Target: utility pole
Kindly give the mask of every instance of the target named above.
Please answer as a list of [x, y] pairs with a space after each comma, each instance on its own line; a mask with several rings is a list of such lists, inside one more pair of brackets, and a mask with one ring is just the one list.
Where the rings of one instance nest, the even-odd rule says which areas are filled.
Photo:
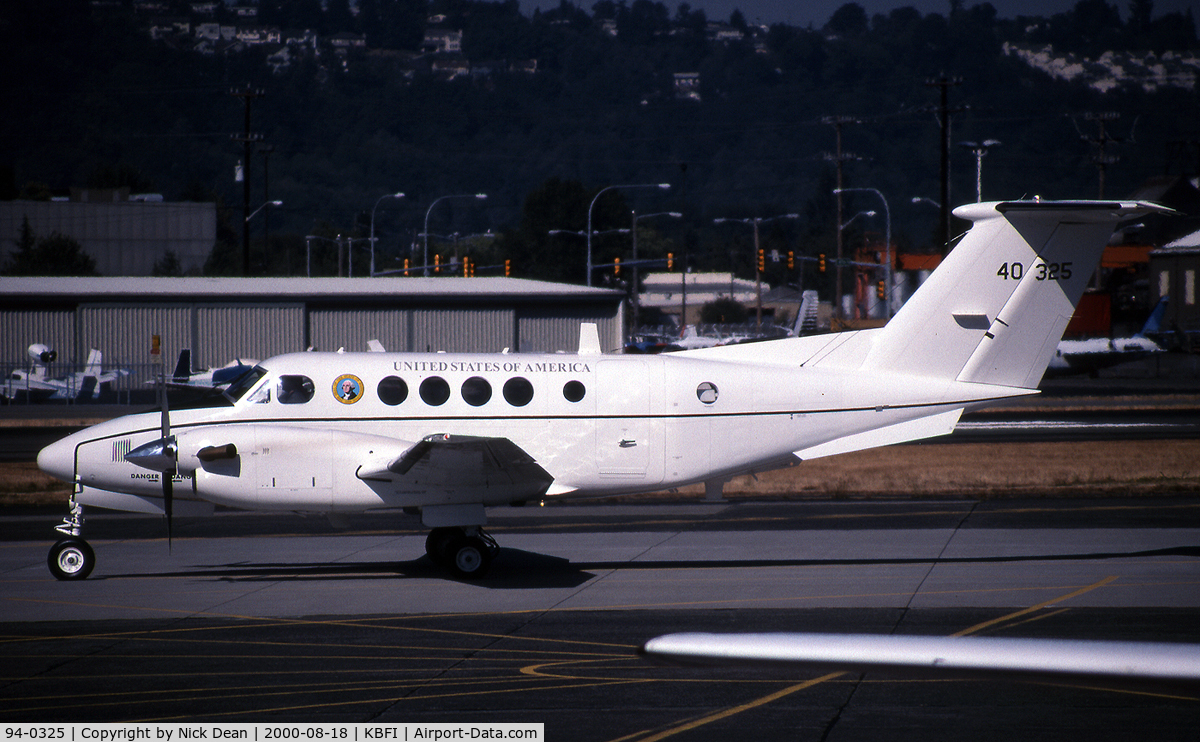
[[240, 89], [236, 88], [229, 91], [232, 96], [242, 98], [244, 103], [244, 130], [242, 135], [232, 135], [233, 141], [239, 141], [243, 143], [243, 248], [243, 276], [249, 276], [250, 251], [249, 230], [250, 206], [250, 168], [252, 148], [252, 143], [262, 140], [262, 136], [250, 133], [251, 109], [251, 103], [253, 99], [265, 96], [265, 91], [260, 88], [251, 88], [248, 83], [245, 88]]
[[[836, 134], [836, 153], [831, 156], [827, 154], [824, 159], [834, 161], [836, 170], [836, 185], [835, 189], [836, 201], [836, 225], [841, 225], [843, 221], [843, 202], [841, 193], [843, 189], [843, 163], [848, 160], [858, 159], [857, 155], [842, 152], [842, 128], [845, 123], [861, 123], [857, 118], [842, 116], [832, 116], [822, 118], [822, 123], [834, 125]], [[842, 274], [843, 246], [842, 231], [839, 227], [836, 232], [835, 293], [833, 304], [835, 318], [841, 319], [842, 301]]]
[[1119, 158], [1115, 155], [1110, 155], [1105, 151], [1109, 142], [1121, 142], [1122, 140], [1109, 135], [1105, 128], [1105, 121], [1113, 121], [1119, 118], [1120, 114], [1116, 112], [1109, 112], [1097, 113], [1089, 112], [1084, 115], [1085, 120], [1097, 122], [1098, 130], [1096, 137], [1080, 136], [1096, 148], [1096, 154], [1092, 157], [1098, 168], [1098, 199], [1104, 199], [1106, 172], [1107, 166], [1116, 163]]
[[[269, 224], [269, 214], [271, 205], [269, 191], [269, 158], [275, 149], [273, 145], [264, 144], [259, 147], [259, 152], [263, 155], [264, 173], [264, 188], [263, 193], [264, 205], [263, 209], [264, 229], [264, 264], [266, 264], [269, 254], [269, 235], [270, 231]], [[290, 277], [290, 253], [288, 257], [287, 273]]]
[[941, 190], [940, 205], [941, 216], [940, 233], [940, 240], [943, 246], [943, 253], [948, 254], [950, 247], [950, 219], [951, 213], [950, 190], [950, 114], [964, 109], [950, 109], [948, 102], [948, 88], [962, 84], [961, 78], [950, 78], [943, 74], [940, 78], [927, 80], [926, 86], [940, 88], [939, 121], [942, 135], [940, 169]]

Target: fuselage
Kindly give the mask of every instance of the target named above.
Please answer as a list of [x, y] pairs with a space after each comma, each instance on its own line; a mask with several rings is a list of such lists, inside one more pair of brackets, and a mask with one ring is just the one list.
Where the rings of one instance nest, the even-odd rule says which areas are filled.
[[[719, 349], [700, 358], [686, 352], [656, 356], [600, 355], [301, 353], [270, 358], [231, 390], [232, 404], [171, 411], [170, 426], [180, 448], [175, 500], [195, 500], [251, 509], [328, 511], [420, 506], [468, 501], [491, 505], [545, 495], [599, 496], [667, 488], [795, 463], [793, 452], [846, 436], [931, 415], [995, 396], [988, 388], [892, 375], [870, 376], [801, 366], [787, 346], [800, 341], [761, 343], [760, 361], [723, 360]], [[83, 485], [82, 502], [117, 508], [138, 503], [104, 494], [117, 493], [152, 500], [161, 497], [161, 475], [124, 460], [125, 454], [161, 436], [161, 415], [156, 411], [115, 419], [70, 436], [42, 451], [38, 466], [55, 476]], [[362, 474], [396, 457], [429, 435], [507, 438], [554, 478], [549, 488], [536, 493], [471, 480], [472, 461], [450, 462], [438, 476], [380, 481]], [[233, 445], [240, 454], [233, 460], [199, 461], [195, 455], [201, 448]]]

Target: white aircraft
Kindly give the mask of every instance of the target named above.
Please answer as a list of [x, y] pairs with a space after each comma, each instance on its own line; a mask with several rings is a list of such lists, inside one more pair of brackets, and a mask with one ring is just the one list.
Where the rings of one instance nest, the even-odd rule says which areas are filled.
[[1166, 208], [1144, 203], [1021, 201], [973, 204], [955, 210], [975, 225], [924, 285], [883, 328], [653, 355], [602, 355], [595, 326], [585, 324], [578, 355], [395, 353], [298, 353], [269, 358], [223, 394], [220, 406], [125, 416], [82, 430], [41, 450], [39, 468], [75, 486], [70, 510], [47, 561], [59, 579], [81, 579], [91, 572], [96, 558], [81, 534], [83, 505], [166, 514], [169, 535], [172, 516], [211, 513], [214, 504], [263, 511], [351, 512], [396, 509], [416, 511], [429, 529], [427, 555], [461, 577], [480, 577], [499, 548], [484, 531], [487, 507], [550, 498], [644, 492], [701, 482], [718, 488], [734, 475], [788, 466], [806, 459], [948, 434], [964, 411], [1016, 396], [1032, 394], [1114, 227], [1123, 220]]
[[[181, 389], [211, 389], [228, 385], [252, 370], [258, 362], [239, 359], [235, 359], [222, 367], [193, 371], [191, 367], [190, 349], [181, 349], [175, 369], [165, 381], [168, 388]], [[147, 384], [159, 384], [158, 379], [150, 379]]]
[[0, 388], [0, 396], [11, 401], [24, 397], [30, 401], [65, 400], [90, 401], [97, 398], [103, 384], [110, 383], [130, 373], [129, 369], [119, 369], [102, 372], [103, 353], [95, 348], [90, 350], [87, 362], [82, 371], [58, 377], [49, 377], [49, 365], [57, 359], [57, 352], [43, 344], [33, 344], [26, 350], [32, 362], [29, 370], [19, 369], [13, 371]]
[[1166, 352], [1163, 348], [1150, 338], [1149, 334], [1158, 332], [1162, 318], [1165, 314], [1168, 298], [1163, 296], [1152, 312], [1140, 332], [1128, 337], [1118, 338], [1096, 338], [1060, 341], [1047, 369], [1047, 376], [1062, 376], [1076, 374], [1087, 374], [1095, 377], [1099, 370], [1147, 357], [1155, 353]]

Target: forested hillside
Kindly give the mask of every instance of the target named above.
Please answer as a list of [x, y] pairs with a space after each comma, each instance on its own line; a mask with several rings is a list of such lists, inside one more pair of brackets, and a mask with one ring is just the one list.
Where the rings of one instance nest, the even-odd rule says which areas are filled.
[[[242, 218], [240, 184], [234, 182], [245, 108], [233, 88], [262, 89], [251, 105], [251, 128], [271, 150], [252, 156], [253, 207], [265, 202], [264, 163], [269, 169], [269, 197], [285, 203], [270, 213], [271, 251], [256, 247], [255, 272], [281, 273], [303, 269], [305, 234], [364, 236], [379, 196], [403, 190], [405, 200], [384, 200], [375, 211], [381, 268], [407, 255], [436, 198], [486, 192], [487, 201], [450, 199], [428, 214], [430, 233], [499, 234], [470, 248], [482, 266], [512, 260], [515, 275], [583, 281], [581, 237], [546, 235], [548, 229], [585, 230], [587, 204], [599, 189], [616, 184], [671, 184], [670, 191], [618, 189], [597, 204], [595, 229], [629, 227], [629, 213], [682, 211], [684, 219], [648, 219], [642, 255], [688, 250], [693, 267], [753, 273], [747, 231], [712, 225], [713, 218], [801, 215], [766, 235], [778, 246], [814, 256], [832, 245], [836, 120], [841, 126], [845, 186], [878, 189], [889, 201], [894, 236], [905, 249], [934, 250], [938, 211], [918, 198], [939, 198], [939, 80], [945, 80], [952, 125], [952, 204], [975, 200], [976, 160], [959, 142], [999, 140], [983, 160], [983, 198], [1088, 198], [1099, 194], [1097, 156], [1106, 158], [1104, 196], [1125, 196], [1152, 175], [1197, 173], [1196, 21], [1189, 15], [1155, 16], [1150, 0], [1136, 0], [1127, 8], [1084, 0], [1071, 12], [1050, 18], [998, 19], [991, 6], [949, 2], [946, 13], [925, 15], [906, 7], [873, 18], [851, 2], [820, 28], [748, 27], [742, 17], [711, 19], [685, 5], [602, 0], [588, 9], [565, 1], [554, 12], [521, 13], [518, 3], [459, 0], [361, 0], [353, 14], [347, 0], [262, 1], [256, 25], [315, 30], [317, 43], [277, 56], [282, 45], [199, 46], [193, 42], [197, 23], [237, 23], [232, 17], [196, 18], [190, 3], [85, 2], [81, 0], [14, 0], [0, 8], [6, 114], [0, 120], [5, 145], [3, 198], [40, 198], [85, 185], [160, 192], [169, 200], [218, 200], [229, 208], [212, 271], [235, 271]], [[151, 38], [152, 17], [192, 17], [188, 32]], [[461, 31], [461, 54], [429, 50], [430, 30]], [[1074, 61], [1080, 74], [1053, 77], [1034, 55]], [[624, 239], [598, 243], [597, 263], [628, 248]], [[334, 47], [330, 41], [339, 31], [357, 36], [362, 46]], [[698, 86], [683, 91], [675, 80], [680, 73], [698, 73]], [[848, 211], [879, 208], [863, 196]], [[860, 218], [853, 229], [883, 227]]]

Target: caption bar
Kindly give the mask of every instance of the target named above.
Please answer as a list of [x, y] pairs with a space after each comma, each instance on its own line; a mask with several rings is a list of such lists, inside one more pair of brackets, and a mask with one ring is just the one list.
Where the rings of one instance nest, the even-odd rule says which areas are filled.
[[186, 742], [224, 740], [244, 740], [248, 742], [282, 742], [305, 741], [361, 742], [380, 740], [395, 742], [440, 742], [450, 740], [524, 740], [540, 742], [544, 739], [544, 723], [443, 723], [421, 724], [408, 723], [390, 724], [274, 724], [240, 723], [185, 724], [177, 723], [106, 723], [88, 724], [73, 723], [69, 724], [5, 724], [2, 742], [54, 741], [67, 742]]

